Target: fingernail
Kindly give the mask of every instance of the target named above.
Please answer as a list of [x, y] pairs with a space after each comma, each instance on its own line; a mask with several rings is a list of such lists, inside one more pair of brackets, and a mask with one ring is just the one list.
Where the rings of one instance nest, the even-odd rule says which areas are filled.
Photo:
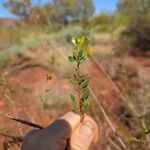
[[92, 122], [88, 121], [85, 121], [81, 124], [79, 132], [80, 137], [86, 140], [90, 138], [88, 137], [91, 137], [93, 135], [94, 131], [94, 124]]

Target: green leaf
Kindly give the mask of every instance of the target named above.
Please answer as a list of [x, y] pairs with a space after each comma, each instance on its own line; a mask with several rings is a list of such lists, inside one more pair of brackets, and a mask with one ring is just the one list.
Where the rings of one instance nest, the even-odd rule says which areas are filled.
[[134, 137], [130, 137], [129, 140], [132, 142], [136, 142], [143, 143], [145, 142], [141, 140]]
[[82, 74], [80, 77], [80, 82], [83, 82], [88, 79], [88, 78], [87, 74]]
[[73, 53], [73, 57], [76, 61], [77, 59], [77, 52], [75, 50]]
[[84, 50], [82, 48], [79, 52], [78, 57], [82, 57], [84, 53]]
[[76, 85], [76, 80], [74, 80], [73, 78], [69, 80], [72, 85]]
[[78, 56], [79, 60], [83, 60], [81, 59], [85, 58], [86, 55], [85, 54], [84, 49], [81, 49], [79, 52]]
[[86, 92], [83, 92], [82, 98], [83, 100], [87, 100], [89, 98], [90, 94], [88, 90], [84, 91]]
[[85, 62], [86, 58], [84, 56], [81, 61], [80, 59], [80, 63], [83, 64]]
[[75, 61], [74, 57], [70, 56], [69, 55], [68, 59], [71, 63]]
[[71, 102], [72, 108], [75, 113], [80, 114], [80, 110], [79, 110], [77, 102], [75, 96], [72, 94], [70, 94]]
[[89, 80], [87, 79], [85, 79], [83, 83], [82, 81], [80, 84], [80, 88], [81, 90], [88, 86]]
[[84, 113], [88, 111], [88, 105], [90, 105], [86, 102], [84, 102], [83, 104], [82, 102], [81, 108], [81, 112]]
[[76, 41], [77, 41], [77, 45], [79, 48], [82, 47], [85, 41], [85, 37], [83, 36], [79, 37], [78, 37]]
[[76, 99], [74, 95], [72, 94], [70, 94], [70, 96], [71, 100], [76, 101]]
[[76, 85], [77, 83], [76, 75], [75, 73], [71, 79], [70, 78], [70, 82], [72, 85]]

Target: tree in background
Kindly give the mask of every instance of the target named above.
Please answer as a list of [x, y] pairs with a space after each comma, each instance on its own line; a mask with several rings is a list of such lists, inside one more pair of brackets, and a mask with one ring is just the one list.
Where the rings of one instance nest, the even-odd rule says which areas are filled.
[[131, 15], [142, 12], [149, 11], [150, 5], [150, 0], [143, 0], [145, 1], [141, 0], [119, 0], [118, 5], [118, 10], [123, 13], [127, 15]]
[[129, 18], [129, 22], [126, 29], [122, 34], [122, 37], [127, 37], [130, 41], [133, 46], [140, 49], [145, 50], [150, 50], [150, 13], [150, 0], [120, 0], [118, 4], [118, 12], [125, 16]]
[[76, 6], [77, 6], [76, 4], [76, 0], [71, 0], [73, 1], [67, 0], [60, 0], [62, 1], [58, 0], [53, 0], [53, 3], [55, 12], [54, 17], [56, 21], [66, 23], [70, 20], [72, 20], [77, 14], [79, 10], [78, 9]]
[[79, 4], [78, 5], [78, 6], [80, 10], [79, 19], [87, 20], [91, 18], [93, 15], [95, 9], [94, 8], [93, 1], [91, 0], [77, 0]]
[[60, 21], [66, 23], [70, 21], [85, 20], [91, 19], [90, 18], [90, 16], [91, 18], [94, 12], [94, 8], [92, 0], [71, 0], [73, 1], [67, 0], [53, 0], [54, 7], [56, 14], [55, 12], [55, 16], [56, 20], [60, 22]]
[[51, 21], [52, 23], [54, 19], [54, 14], [55, 14], [54, 10], [54, 6], [50, 3], [47, 3], [42, 6], [42, 11], [44, 16], [48, 23], [49, 22]]
[[41, 23], [46, 25], [50, 23], [51, 20], [52, 22], [53, 18], [53, 11], [54, 13], [53, 9], [53, 5], [51, 3], [47, 3], [41, 6], [34, 6], [30, 9], [29, 14], [29, 21], [32, 23], [36, 23], [41, 24]]
[[87, 20], [92, 16], [94, 12], [94, 8], [92, 0], [54, 0], [50, 3], [46, 3], [43, 5], [41, 5], [41, 1], [43, 0], [40, 1], [39, 5], [33, 5], [32, 0], [6, 0], [6, 1], [4, 4], [5, 7], [13, 14], [24, 20], [34, 21], [39, 22], [43, 22], [41, 23], [46, 24], [49, 22], [57, 22], [66, 24], [67, 23], [72, 21]]
[[47, 24], [51, 18], [52, 14], [51, 11], [52, 13], [53, 5], [51, 3], [47, 3], [43, 5], [40, 5], [40, 1], [39, 0], [39, 5], [36, 5], [36, 6], [32, 4], [32, 0], [6, 0], [5, 4], [4, 2], [4, 7], [6, 7], [10, 12], [16, 16], [20, 17], [19, 18], [24, 20], [27, 21], [34, 23], [40, 23]]
[[5, 4], [4, 2], [4, 7], [5, 7], [13, 14], [17, 16], [22, 19], [27, 20], [29, 15], [29, 11], [31, 7], [31, 3], [30, 0], [19, 0], [21, 1], [15, 0], [6, 0]]
[[93, 17], [92, 21], [92, 25], [96, 26], [97, 25], [108, 25], [112, 24], [112, 16], [114, 15], [107, 13], [102, 13], [98, 15], [94, 17]]

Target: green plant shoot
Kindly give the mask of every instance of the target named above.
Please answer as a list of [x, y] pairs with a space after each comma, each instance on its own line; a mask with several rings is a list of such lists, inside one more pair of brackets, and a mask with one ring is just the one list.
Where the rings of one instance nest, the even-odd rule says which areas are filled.
[[72, 38], [71, 41], [74, 46], [74, 50], [71, 56], [68, 57], [69, 61], [75, 65], [75, 71], [72, 78], [71, 79], [71, 83], [77, 90], [77, 92], [76, 97], [74, 94], [70, 94], [72, 108], [74, 112], [80, 115], [82, 121], [84, 117], [84, 113], [88, 111], [89, 99], [90, 93], [88, 89], [89, 79], [88, 75], [86, 74], [81, 73], [80, 68], [81, 70], [81, 66], [85, 61], [87, 57], [85, 41], [85, 37], [84, 36], [80, 36], [76, 38]]

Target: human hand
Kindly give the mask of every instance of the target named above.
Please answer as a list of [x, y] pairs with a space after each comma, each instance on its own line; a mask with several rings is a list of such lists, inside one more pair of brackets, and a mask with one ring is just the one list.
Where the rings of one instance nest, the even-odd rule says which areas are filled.
[[68, 113], [64, 115], [55, 121], [47, 127], [43, 129], [37, 130], [33, 130], [28, 133], [27, 134], [24, 139], [23, 144], [21, 150], [88, 150], [91, 144], [97, 142], [98, 138], [98, 128], [96, 122], [89, 116], [87, 115], [86, 114], [82, 123], [80, 121], [80, 116], [72, 112], [68, 112]]

